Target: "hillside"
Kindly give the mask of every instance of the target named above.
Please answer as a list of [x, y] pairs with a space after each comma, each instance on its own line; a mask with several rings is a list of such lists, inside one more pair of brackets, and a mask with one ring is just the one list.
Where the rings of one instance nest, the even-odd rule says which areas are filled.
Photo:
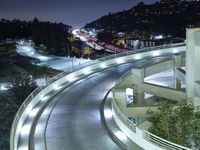
[[114, 14], [110, 13], [109, 14], [98, 19], [90, 23], [86, 24], [85, 28], [103, 29], [107, 31], [125, 32], [129, 32], [133, 31], [138, 30], [142, 31], [150, 35], [162, 34], [171, 35], [179, 37], [185, 37], [185, 28], [189, 27], [193, 27], [200, 26], [200, 2], [196, 1], [171, 0], [163, 0], [152, 4], [144, 4], [143, 2], [139, 3], [135, 6], [128, 10], [125, 10], [121, 12], [115, 13]]

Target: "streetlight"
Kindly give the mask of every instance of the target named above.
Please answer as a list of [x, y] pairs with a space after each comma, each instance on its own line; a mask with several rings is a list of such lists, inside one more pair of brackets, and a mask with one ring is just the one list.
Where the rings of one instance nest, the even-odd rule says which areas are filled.
[[71, 57], [72, 61], [72, 71], [74, 71], [74, 66], [73, 57]]

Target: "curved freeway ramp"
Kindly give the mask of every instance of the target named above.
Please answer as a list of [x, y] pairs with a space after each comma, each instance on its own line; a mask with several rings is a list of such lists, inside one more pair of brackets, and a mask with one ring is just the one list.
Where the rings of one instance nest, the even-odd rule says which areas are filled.
[[[49, 119], [47, 124], [46, 133], [46, 148], [49, 150], [54, 150], [56, 149], [63, 150], [67, 149], [72, 150], [89, 150], [93, 149], [97, 150], [108, 149], [120, 149], [105, 132], [101, 124], [101, 120], [99, 111], [99, 107], [101, 102], [109, 90], [113, 87], [116, 80], [127, 70], [133, 65], [130, 64], [128, 65], [124, 65], [110, 69], [100, 73], [96, 73], [95, 75], [89, 76], [83, 79], [80, 83], [73, 85], [73, 88], [68, 91], [64, 90], [56, 96], [53, 100], [57, 101], [55, 106], [52, 111]], [[39, 121], [41, 124], [44, 120], [41, 118]], [[39, 150], [39, 144], [38, 147]]]
[[117, 56], [116, 58], [110, 58], [101, 62], [98, 60], [96, 64], [92, 64], [79, 69], [71, 74], [64, 76], [59, 76], [58, 80], [53, 82], [47, 86], [41, 87], [41, 91], [36, 94], [31, 95], [32, 100], [26, 100], [18, 112], [13, 123], [11, 134], [11, 150], [28, 150], [26, 149], [35, 150], [53, 150], [57, 149], [62, 150], [83, 150], [122, 149], [109, 136], [102, 125], [100, 114], [100, 104], [108, 92], [120, 77], [122, 75], [129, 70], [134, 67], [145, 65], [147, 63], [157, 63], [171, 58], [176, 53], [181, 53], [185, 51], [185, 46], [179, 45], [178, 47], [169, 48], [161, 50], [154, 50], [136, 54], [132, 54], [124, 56], [125, 54]]

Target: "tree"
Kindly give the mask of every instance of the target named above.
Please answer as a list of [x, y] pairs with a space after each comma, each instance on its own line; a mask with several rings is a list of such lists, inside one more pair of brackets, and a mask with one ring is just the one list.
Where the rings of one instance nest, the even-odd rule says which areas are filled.
[[28, 78], [23, 78], [22, 76], [18, 76], [13, 82], [12, 84], [12, 88], [8, 91], [0, 92], [0, 133], [0, 149], [5, 150], [9, 149], [9, 139], [11, 127], [14, 117], [17, 111], [23, 102], [30, 93], [37, 87], [34, 81], [33, 81]]
[[70, 46], [70, 41], [69, 43], [68, 37], [71, 36], [70, 30], [71, 26], [65, 25], [61, 23], [52, 23], [48, 22], [40, 21], [36, 18], [34, 18], [34, 20], [29, 22], [17, 20], [17, 19], [11, 21], [3, 19], [0, 20], [0, 40], [6, 40], [4, 39], [9, 38], [16, 39], [14, 38], [21, 39], [19, 38], [31, 39], [35, 44], [38, 48], [41, 44], [48, 48], [46, 49], [50, 54], [61, 55], [66, 55], [67, 50]]
[[195, 112], [193, 116], [189, 125], [188, 124], [189, 129], [189, 133], [190, 132], [196, 148], [199, 149], [200, 149], [200, 112]]
[[148, 113], [149, 117], [149, 121], [151, 121], [153, 125], [149, 128], [149, 131], [154, 134], [160, 137], [175, 143], [178, 144], [188, 147], [192, 147], [192, 145], [198, 148], [200, 148], [200, 142], [199, 144], [200, 138], [200, 112], [195, 112], [193, 107], [190, 105], [184, 105], [177, 108], [176, 109], [169, 105], [165, 105], [165, 106], [160, 107], [159, 106], [158, 111], [153, 111], [149, 110]]
[[7, 91], [3, 92], [0, 92], [0, 133], [1, 131], [0, 138], [0, 148], [1, 150], [5, 150], [9, 149], [9, 141], [10, 131], [12, 123], [12, 122], [17, 111], [19, 107], [19, 105], [17, 106], [13, 100], [14, 98], [10, 96], [9, 92]]
[[98, 32], [97, 37], [99, 40], [109, 44], [113, 42], [114, 38], [113, 34], [109, 32], [104, 31], [99, 33]]
[[21, 76], [19, 76], [12, 82], [12, 86], [11, 86], [12, 88], [10, 90], [12, 95], [13, 95], [15, 102], [18, 106], [22, 104], [22, 103], [31, 92], [35, 89], [36, 89], [37, 85], [36, 84], [33, 80], [30, 80], [30, 78], [25, 78]]
[[149, 120], [153, 123], [153, 126], [149, 129], [152, 133], [165, 139], [170, 140], [172, 139], [172, 137], [170, 133], [172, 129], [171, 126], [172, 122], [174, 119], [172, 108], [170, 105], [166, 105], [162, 107], [160, 107], [158, 108], [158, 112], [149, 111], [148, 113], [150, 116]]
[[84, 44], [80, 39], [75, 39], [77, 40], [73, 40], [71, 43], [71, 55], [74, 55], [78, 57], [81, 56], [82, 52], [82, 51]]

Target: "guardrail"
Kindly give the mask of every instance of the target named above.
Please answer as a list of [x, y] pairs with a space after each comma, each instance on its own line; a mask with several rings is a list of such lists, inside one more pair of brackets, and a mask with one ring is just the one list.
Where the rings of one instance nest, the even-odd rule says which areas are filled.
[[101, 119], [103, 123], [103, 124], [108, 132], [108, 133], [114, 141], [118, 144], [119, 144], [119, 145], [123, 150], [127, 150], [127, 146], [120, 140], [118, 138], [113, 132], [111, 128], [109, 126], [107, 121], [106, 120], [105, 107], [104, 109], [107, 99], [108, 101], [108, 96], [112, 89], [111, 89], [104, 98], [105, 99], [101, 102], [100, 107], [100, 113]]
[[[124, 123], [125, 123], [127, 127], [128, 125], [129, 130], [130, 128], [135, 134], [136, 132], [137, 125], [128, 119], [124, 113], [120, 110], [115, 101], [116, 100], [113, 100], [112, 103], [113, 112], [114, 110], [115, 112], [120, 118], [123, 122]], [[113, 97], [112, 95], [112, 99], [114, 99]]]
[[59, 74], [62, 74], [60, 75], [65, 74], [66, 76], [66, 73], [70, 73], [72, 72], [88, 66], [96, 64], [102, 61], [110, 60], [112, 59], [121, 57], [129, 55], [141, 53], [151, 51], [163, 49], [170, 48], [174, 47], [173, 48], [177, 47], [186, 46], [186, 44], [184, 43], [178, 43], [176, 44], [170, 44], [158, 46], [145, 48], [133, 50], [121, 53], [118, 53], [103, 57], [104, 58], [100, 58], [96, 60], [89, 62], [91, 61], [82, 64], [82, 65], [79, 66], [75, 66]]
[[[192, 149], [176, 144], [161, 138], [145, 130], [142, 130], [137, 127], [137, 125], [130, 121], [127, 116], [123, 113], [117, 105], [115, 100], [114, 91], [112, 94], [112, 103], [111, 101], [113, 111], [117, 114], [117, 116], [123, 123], [127, 128], [131, 129], [137, 137], [142, 139], [140, 140], [146, 140], [154, 144], [158, 145], [158, 147], [162, 147], [166, 149], [179, 150], [190, 150]], [[130, 72], [129, 70], [128, 72], [121, 76], [121, 77], [115, 85], [113, 89], [113, 90], [118, 87], [118, 85]], [[137, 135], [137, 132], [135, 131], [139, 131], [143, 133], [143, 137], [142, 138], [140, 134]], [[141, 146], [143, 145], [140, 145], [137, 143], [140, 147]], [[132, 138], [130, 137], [129, 137], [130, 139]], [[133, 142], [135, 142], [134, 140]]]
[[143, 132], [144, 138], [145, 138], [153, 143], [159, 144], [158, 145], [168, 149], [177, 150], [192, 150], [190, 149], [177, 144], [170, 142], [155, 135], [145, 130]]
[[100, 61], [104, 61], [110, 59], [116, 58], [117, 57], [121, 57], [129, 55], [134, 54], [145, 52], [157, 50], [162, 49], [170, 48], [175, 47], [173, 48], [177, 47], [186, 46], [186, 44], [184, 43], [179, 43], [175, 44], [170, 44], [158, 46], [145, 48], [133, 50], [125, 52], [113, 54], [113, 55], [108, 56], [98, 59]]
[[[25, 100], [17, 112], [15, 117], [11, 128], [10, 139], [10, 149], [13, 150], [17, 149], [17, 143], [18, 139], [15, 136], [16, 132], [18, 135], [20, 131], [15, 131], [17, 130], [17, 126], [20, 125], [22, 126], [23, 122], [19, 122], [21, 116], [30, 102], [32, 101], [35, 96], [36, 96], [42, 91], [49, 85], [54, 82], [68, 75], [73, 72], [77, 71], [86, 67], [93, 66], [103, 61], [107, 61], [111, 60], [115, 58], [131, 55], [138, 53], [146, 52], [160, 49], [171, 48], [185, 46], [185, 43], [181, 43], [179, 44], [173, 44], [161, 46], [154, 47], [130, 51], [123, 53], [118, 54], [114, 54], [110, 56], [93, 61], [85, 63], [79, 66], [76, 66], [61, 73], [55, 76], [48, 80], [48, 81], [46, 84], [44, 83], [32, 92]], [[117, 62], [112, 62], [115, 63]]]

